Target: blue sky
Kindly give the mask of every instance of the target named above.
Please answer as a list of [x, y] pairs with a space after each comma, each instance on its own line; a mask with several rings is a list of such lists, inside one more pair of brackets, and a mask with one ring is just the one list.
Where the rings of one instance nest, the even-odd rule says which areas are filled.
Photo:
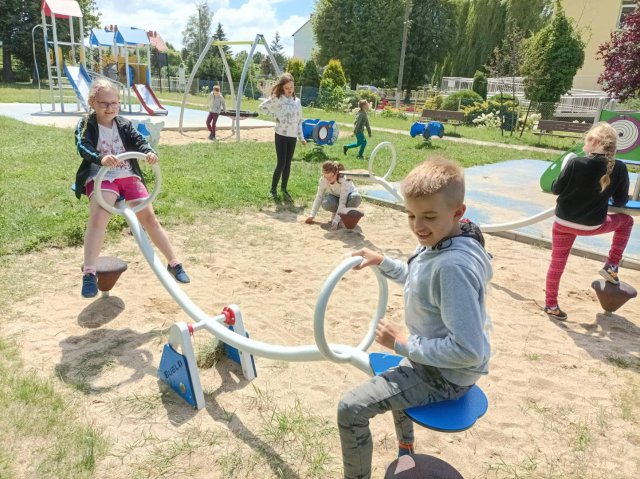
[[[293, 52], [293, 39], [291, 35], [303, 25], [313, 11], [315, 0], [208, 0], [209, 8], [214, 14], [213, 20], [214, 30], [218, 22], [222, 23], [225, 32], [229, 40], [254, 40], [256, 33], [263, 33], [270, 43], [278, 30], [286, 55], [291, 56]], [[101, 13], [101, 25], [116, 24], [156, 31], [167, 41], [179, 49], [182, 45], [182, 33], [188, 18], [196, 12], [195, 0], [153, 0], [145, 2], [126, 0], [96, 0], [97, 11]]]

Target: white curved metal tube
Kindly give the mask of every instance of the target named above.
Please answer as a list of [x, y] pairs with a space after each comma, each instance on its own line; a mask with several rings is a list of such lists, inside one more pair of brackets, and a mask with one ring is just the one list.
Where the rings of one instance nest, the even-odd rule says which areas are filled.
[[[298, 361], [317, 361], [326, 360], [326, 355], [322, 353], [316, 345], [293, 346], [272, 345], [242, 336], [230, 330], [222, 323], [224, 316], [220, 315], [212, 317], [203, 312], [176, 283], [163, 264], [157, 257], [151, 244], [132, 209], [124, 207], [123, 214], [140, 249], [151, 268], [167, 291], [178, 304], [197, 324], [192, 325], [194, 330], [206, 329], [226, 344], [251, 354], [275, 360]], [[348, 362], [367, 374], [371, 374], [367, 353], [359, 349], [372, 342], [368, 334], [364, 341], [356, 348], [347, 345], [335, 344], [327, 345], [330, 349], [341, 355], [349, 358], [344, 362]], [[387, 292], [384, 288], [385, 297], [383, 302], [379, 298], [379, 306], [382, 302], [386, 308], [386, 300]]]
[[[102, 166], [99, 171], [94, 180], [94, 194], [99, 205], [106, 210], [113, 214], [124, 214], [125, 208], [117, 208], [108, 204], [104, 199], [101, 189], [101, 185], [107, 172], [111, 167]], [[149, 166], [151, 166], [155, 176], [155, 184], [153, 190], [146, 199], [142, 200], [139, 204], [134, 207], [129, 209], [135, 213], [140, 211], [155, 200], [160, 192], [161, 182], [161, 172], [158, 163]], [[126, 152], [116, 156], [117, 160], [135, 159], [139, 161], [146, 161], [146, 155], [139, 152]]]
[[378, 281], [379, 291], [377, 308], [373, 316], [366, 335], [358, 346], [345, 351], [339, 351], [334, 346], [327, 343], [324, 326], [326, 309], [331, 294], [340, 280], [346, 272], [359, 265], [363, 259], [361, 256], [354, 256], [343, 261], [329, 276], [325, 282], [318, 297], [314, 314], [314, 337], [319, 350], [328, 359], [335, 362], [350, 362], [353, 350], [364, 352], [370, 347], [374, 340], [376, 327], [379, 322], [384, 316], [386, 310], [388, 298], [388, 284], [386, 279], [377, 267], [373, 268]]
[[555, 212], [555, 206], [535, 215], [519, 220], [507, 223], [482, 225], [478, 225], [482, 232], [490, 233], [522, 228], [537, 223], [553, 216]]

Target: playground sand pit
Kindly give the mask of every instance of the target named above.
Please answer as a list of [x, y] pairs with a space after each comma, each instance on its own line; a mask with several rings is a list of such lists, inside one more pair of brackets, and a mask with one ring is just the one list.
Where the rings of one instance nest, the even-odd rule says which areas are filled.
[[[210, 143], [208, 130], [203, 129], [201, 130], [186, 131], [183, 133], [173, 130], [162, 130], [160, 140], [160, 145], [183, 145], [191, 143]], [[241, 129], [241, 141], [270, 142], [274, 142], [274, 130], [271, 126], [270, 127], [254, 128]], [[236, 135], [229, 129], [219, 129], [216, 134], [218, 142], [232, 142], [236, 141]], [[340, 131], [340, 138], [349, 138], [352, 134], [344, 128]]]
[[[21, 272], [22, 292], [5, 313], [1, 334], [17, 339], [26, 366], [51, 379], [70, 398], [81, 419], [93, 425], [107, 441], [108, 451], [96, 464], [95, 477], [288, 478], [341, 478], [341, 457], [334, 416], [341, 393], [367, 379], [364, 373], [348, 365], [325, 362], [297, 363], [255, 358], [258, 376], [251, 384], [243, 379], [239, 366], [225, 359], [200, 372], [207, 407], [195, 412], [155, 376], [169, 327], [176, 321], [190, 321], [152, 273], [131, 235], [124, 233], [120, 239], [105, 246], [102, 254], [125, 259], [129, 265], [107, 299], [88, 300], [80, 298], [82, 248], [45, 251], [16, 258], [11, 269]], [[590, 285], [601, 264], [572, 256], [561, 285], [560, 303], [569, 316], [567, 323], [553, 322], [541, 310], [549, 251], [487, 235], [487, 248], [493, 255], [494, 276], [488, 302], [493, 325], [491, 373], [479, 381], [489, 400], [489, 411], [471, 430], [448, 435], [416, 427], [417, 452], [442, 458], [468, 478], [558, 477], [637, 478], [640, 470], [640, 301], [632, 300], [611, 316], [604, 316]], [[366, 246], [406, 259], [416, 245], [402, 213], [366, 203], [359, 208], [366, 214], [355, 230], [330, 231], [326, 224], [304, 225], [305, 211], [274, 207], [244, 214], [219, 213], [168, 231], [192, 280], [181, 288], [208, 314], [217, 314], [230, 302], [240, 305], [250, 337], [270, 344], [291, 345], [313, 344], [312, 316], [318, 291], [329, 273], [353, 250]], [[360, 342], [374, 310], [377, 288], [373, 273], [366, 271], [346, 273], [333, 294], [325, 320], [329, 341], [355, 345]], [[391, 414], [372, 419], [374, 478], [382, 478], [397, 449]], [[387, 321], [401, 323], [403, 319], [402, 288], [391, 283]], [[639, 287], [640, 272], [621, 269], [621, 279]], [[193, 337], [198, 349], [204, 351], [212, 337], [202, 330]], [[16, 477], [34, 477], [24, 461]]]
[[[174, 130], [162, 130], [160, 140], [160, 145], [183, 145], [191, 143], [212, 143], [208, 138], [210, 132], [206, 129], [200, 130], [185, 131], [184, 134]], [[274, 141], [274, 129], [271, 127], [257, 128], [241, 129], [241, 137], [242, 141], [252, 141], [261, 142]], [[217, 132], [217, 141], [222, 142], [232, 142], [236, 140], [235, 134], [229, 129], [219, 129]]]

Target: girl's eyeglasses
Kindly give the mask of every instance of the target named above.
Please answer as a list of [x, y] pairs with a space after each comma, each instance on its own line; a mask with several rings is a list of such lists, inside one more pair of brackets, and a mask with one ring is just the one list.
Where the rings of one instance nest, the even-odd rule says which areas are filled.
[[117, 108], [120, 104], [120, 102], [119, 101], [113, 102], [105, 102], [97, 101], [97, 102], [101, 107], [105, 109], [110, 108]]

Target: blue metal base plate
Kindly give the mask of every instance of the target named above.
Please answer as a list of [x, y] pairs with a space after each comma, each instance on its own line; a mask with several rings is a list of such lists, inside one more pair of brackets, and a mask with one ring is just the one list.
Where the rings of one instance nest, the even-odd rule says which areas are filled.
[[162, 355], [158, 372], [158, 377], [163, 381], [170, 385], [174, 391], [187, 402], [195, 408], [197, 406], [188, 364], [185, 356], [175, 351], [170, 344], [165, 344]]

